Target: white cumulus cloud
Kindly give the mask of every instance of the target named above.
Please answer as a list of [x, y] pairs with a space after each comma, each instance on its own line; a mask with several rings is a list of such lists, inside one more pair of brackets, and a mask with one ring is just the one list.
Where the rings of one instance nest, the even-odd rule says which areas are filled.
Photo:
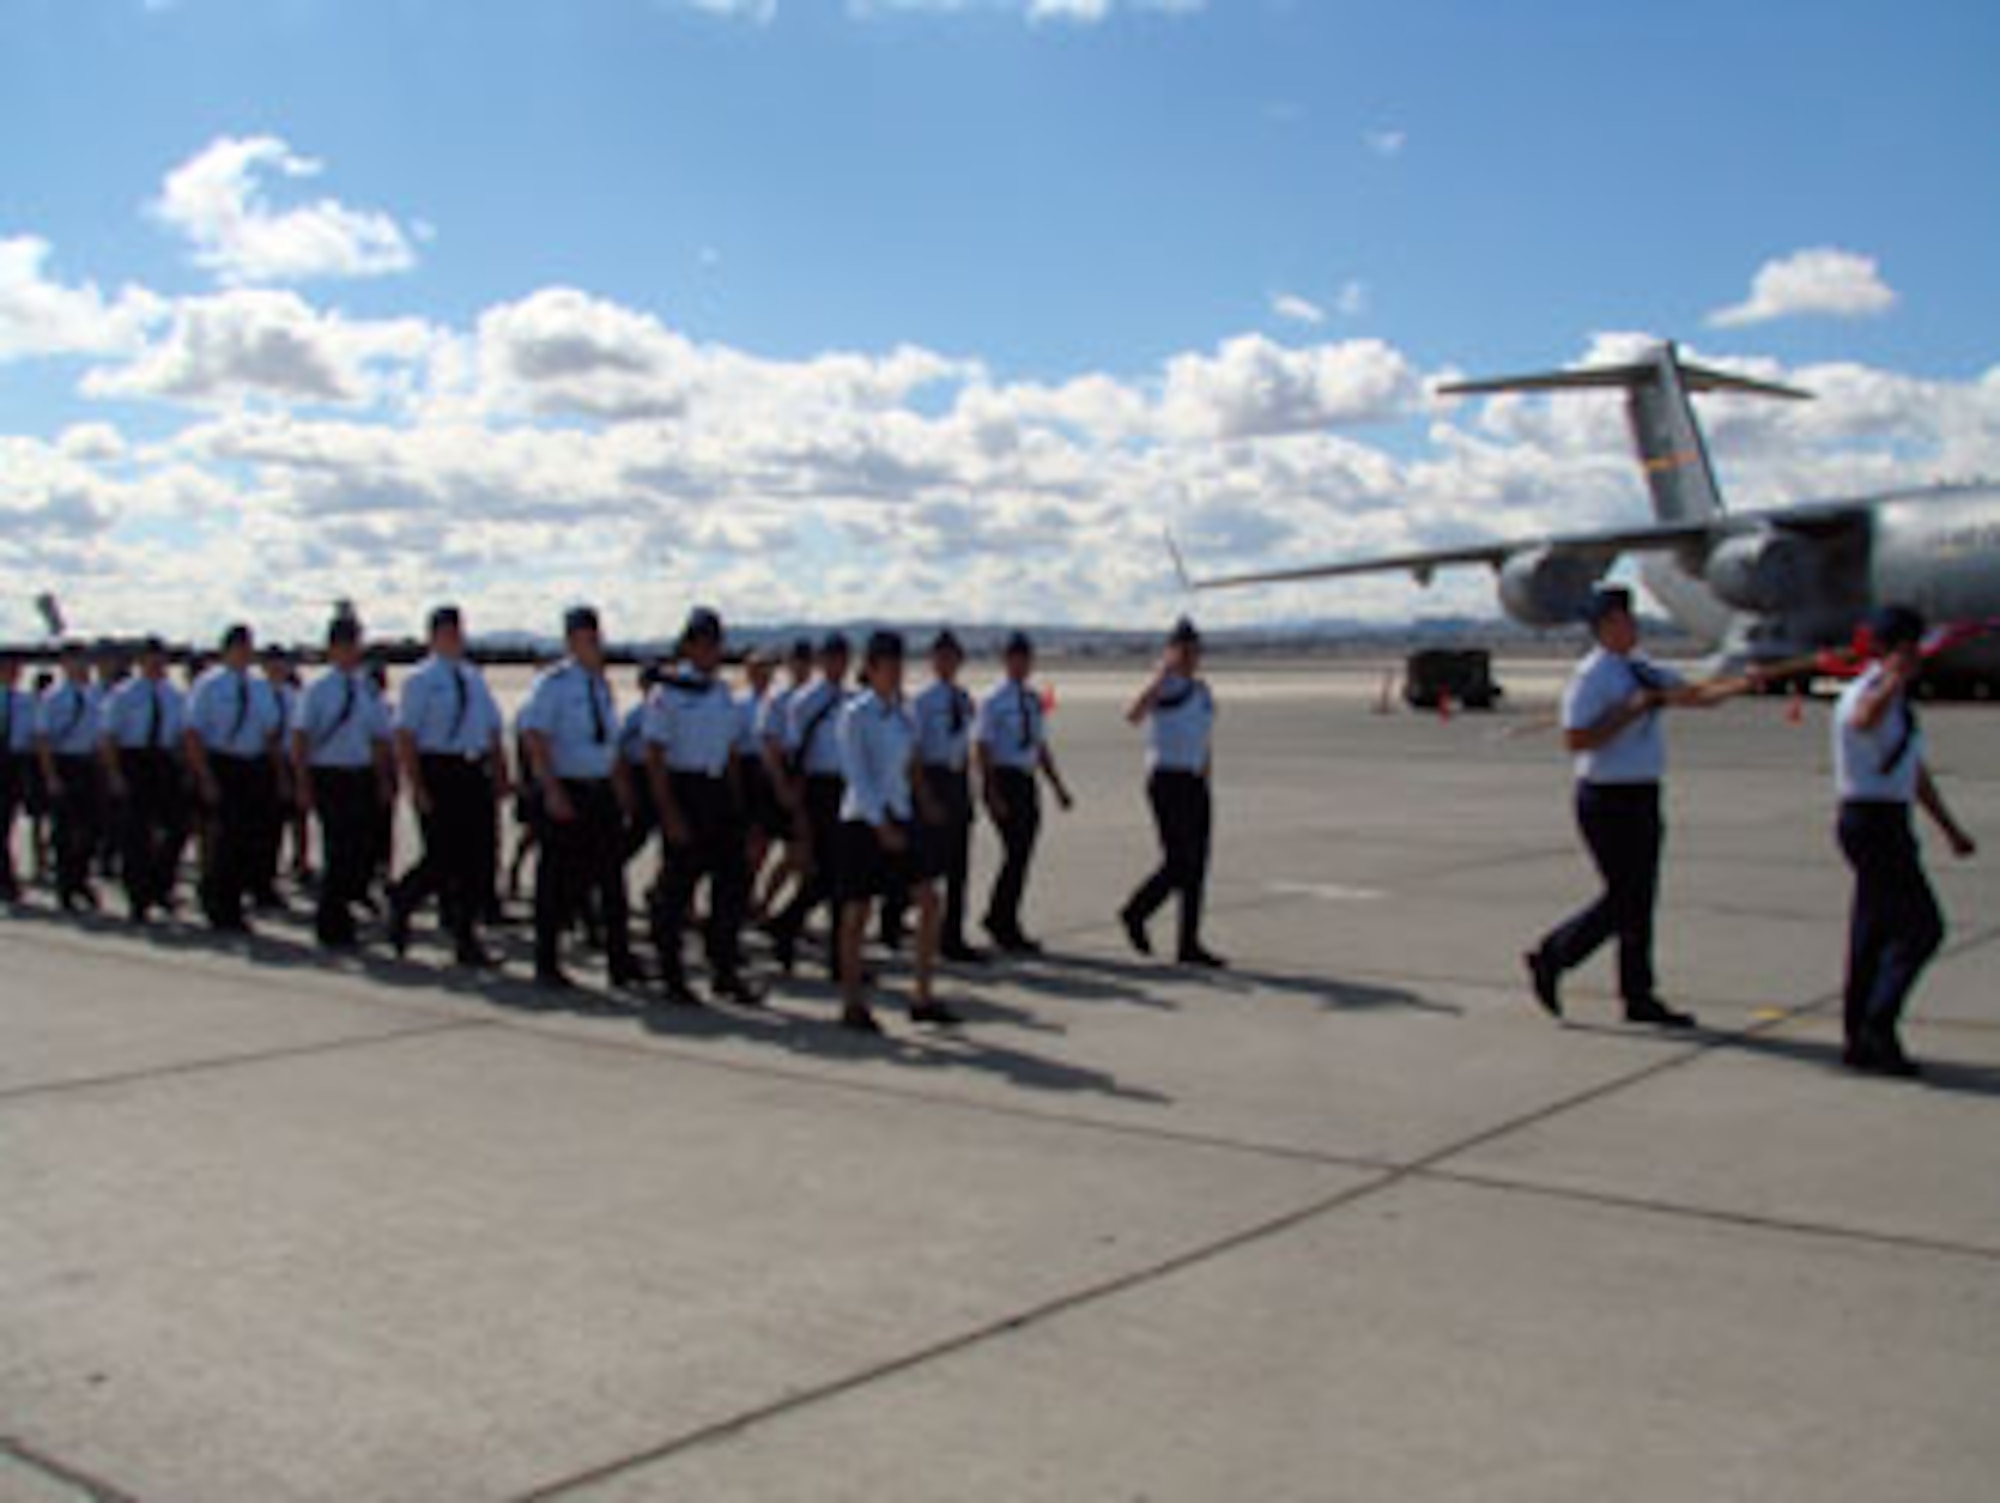
[[281, 137], [219, 137], [168, 174], [151, 208], [157, 218], [189, 241], [194, 262], [226, 285], [296, 283], [319, 279], [369, 277], [408, 271], [416, 264], [413, 234], [381, 211], [352, 208], [328, 196], [290, 208], [274, 205], [266, 195], [266, 178], [301, 180], [319, 176], [323, 164], [295, 153]]
[[1358, 340], [1298, 349], [1282, 346], [1260, 335], [1245, 335], [1225, 342], [1213, 356], [1186, 354], [1169, 361], [1160, 412], [1164, 430], [1175, 437], [1205, 436], [1232, 439], [1301, 433], [1323, 428], [1389, 420], [1413, 409], [1422, 392], [1418, 373], [1403, 354], [1379, 340]]
[[1740, 327], [1791, 317], [1812, 316], [1854, 318], [1882, 315], [1897, 303], [1898, 295], [1882, 278], [1875, 258], [1834, 247], [1815, 247], [1766, 262], [1755, 274], [1747, 300], [1713, 312], [1707, 321], [1715, 327]]
[[52, 249], [48, 242], [32, 235], [0, 239], [0, 361], [71, 354], [100, 355], [135, 348], [147, 327], [164, 315], [166, 303], [142, 288], [127, 287], [108, 298], [94, 283], [66, 284], [49, 278], [44, 269]]

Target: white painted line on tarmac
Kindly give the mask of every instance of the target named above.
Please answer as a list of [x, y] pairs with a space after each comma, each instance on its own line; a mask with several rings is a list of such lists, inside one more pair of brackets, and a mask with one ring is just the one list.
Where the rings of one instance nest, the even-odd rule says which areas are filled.
[[1317, 883], [1293, 881], [1280, 881], [1265, 884], [1266, 891], [1275, 895], [1308, 897], [1327, 902], [1344, 903], [1372, 902], [1386, 898], [1388, 894], [1382, 890], [1331, 883]]

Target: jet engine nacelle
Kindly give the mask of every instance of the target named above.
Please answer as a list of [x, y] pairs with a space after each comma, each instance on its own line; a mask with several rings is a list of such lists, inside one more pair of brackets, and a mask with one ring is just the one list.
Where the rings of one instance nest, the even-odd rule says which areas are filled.
[[1535, 628], [1568, 625], [1582, 619], [1595, 589], [1612, 562], [1611, 556], [1595, 552], [1543, 548], [1515, 555], [1505, 562], [1499, 573], [1498, 592], [1502, 605], [1516, 621]]
[[1805, 539], [1772, 532], [1762, 532], [1728, 538], [1711, 551], [1704, 567], [1704, 577], [1716, 596], [1734, 608], [1757, 613], [1780, 613], [1809, 593], [1815, 571], [1812, 544]]

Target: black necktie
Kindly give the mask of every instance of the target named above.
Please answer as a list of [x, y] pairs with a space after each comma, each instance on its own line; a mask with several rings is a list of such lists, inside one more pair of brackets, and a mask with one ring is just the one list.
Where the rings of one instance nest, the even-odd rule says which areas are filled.
[[452, 670], [456, 701], [455, 714], [447, 738], [448, 743], [455, 747], [469, 711], [469, 687], [463, 666], [454, 664]]
[[1025, 683], [1017, 683], [1017, 691], [1021, 721], [1018, 744], [1021, 750], [1028, 750], [1033, 748], [1035, 741], [1032, 709]]
[[236, 678], [237, 692], [237, 707], [236, 716], [228, 738], [229, 742], [233, 744], [241, 733], [247, 720], [250, 707], [250, 694], [247, 676], [238, 674]]
[[160, 686], [156, 683], [150, 686], [148, 727], [146, 743], [149, 750], [159, 750], [162, 744], [163, 718], [162, 693]]
[[593, 739], [599, 746], [606, 742], [608, 735], [606, 715], [598, 694], [599, 683], [595, 677], [586, 675], [586, 683], [590, 702], [593, 730]]
[[955, 737], [962, 733], [965, 727], [967, 718], [967, 697], [963, 690], [953, 687], [950, 692], [950, 711], [949, 722], [951, 734]]
[[1895, 773], [1911, 753], [1919, 730], [1918, 717], [1907, 695], [1899, 696], [1898, 703], [1902, 716], [1902, 728], [1898, 741], [1884, 754], [1878, 771], [1885, 776]]

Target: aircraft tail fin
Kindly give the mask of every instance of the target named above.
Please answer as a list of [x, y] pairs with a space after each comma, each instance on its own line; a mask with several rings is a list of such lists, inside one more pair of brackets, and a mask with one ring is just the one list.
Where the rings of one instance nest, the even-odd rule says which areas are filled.
[[1676, 346], [1668, 342], [1633, 364], [1455, 383], [1438, 388], [1443, 395], [1459, 395], [1617, 388], [1626, 392], [1629, 424], [1659, 522], [1697, 521], [1717, 515], [1725, 510], [1704, 436], [1689, 397], [1694, 392], [1723, 391], [1801, 401], [1810, 395], [1797, 389], [1681, 362]]

